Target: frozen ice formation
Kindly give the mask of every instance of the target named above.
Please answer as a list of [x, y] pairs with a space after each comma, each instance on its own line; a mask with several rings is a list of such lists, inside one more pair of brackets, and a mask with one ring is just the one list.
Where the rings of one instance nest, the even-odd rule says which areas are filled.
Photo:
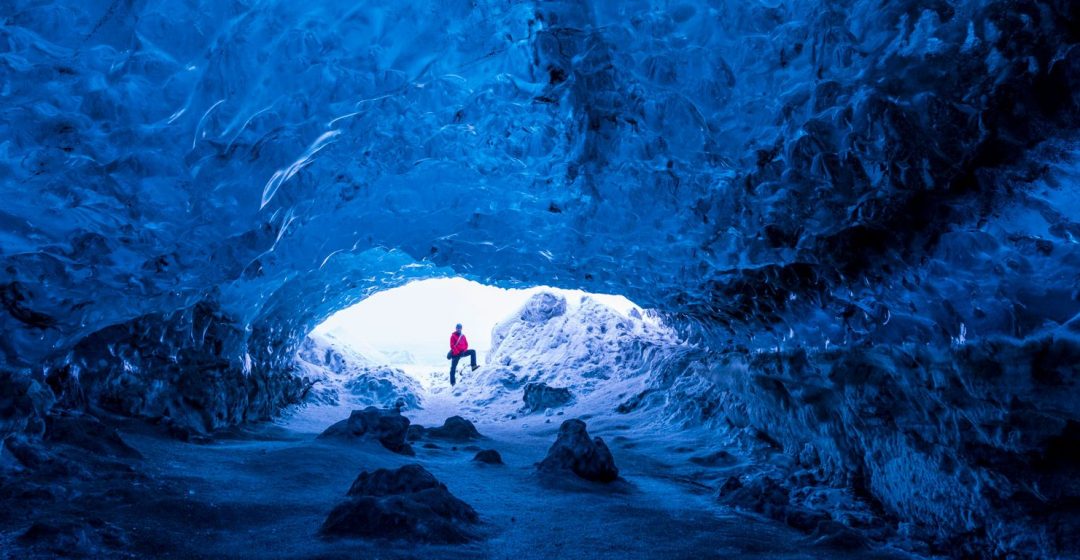
[[[458, 275], [502, 286], [548, 285], [622, 294], [660, 314], [688, 343], [682, 351], [636, 358], [654, 374], [623, 410], [661, 410], [675, 421], [765, 433], [793, 458], [802, 454], [814, 475], [868, 495], [921, 538], [976, 554], [1073, 554], [1067, 539], [1077, 528], [1074, 449], [1080, 441], [1077, 371], [1080, 328], [1080, 211], [1078, 2], [1068, 1], [759, 0], [387, 2], [0, 0], [0, 374], [0, 434], [41, 435], [50, 407], [84, 406], [159, 420], [196, 433], [267, 417], [310, 394], [315, 380], [294, 369], [294, 356], [313, 327], [340, 308], [411, 279]], [[601, 363], [589, 367], [585, 394], [617, 378]], [[547, 326], [570, 312], [552, 304], [534, 308]]]

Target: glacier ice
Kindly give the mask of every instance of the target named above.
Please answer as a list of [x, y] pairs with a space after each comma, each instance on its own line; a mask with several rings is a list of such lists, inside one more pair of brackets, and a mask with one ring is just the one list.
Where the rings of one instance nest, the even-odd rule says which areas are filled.
[[807, 467], [833, 483], [857, 489], [946, 550], [1036, 555], [1065, 549], [1076, 528], [1075, 448], [1080, 439], [1080, 280], [1080, 142], [1075, 133], [1080, 112], [1080, 4], [1067, 0], [915, 0], [453, 1], [384, 2], [0, 0], [0, 336], [1, 434], [40, 433], [51, 406], [92, 406], [205, 431], [268, 416], [304, 396], [312, 382], [292, 361], [308, 333], [329, 315], [374, 293], [420, 278], [460, 276], [506, 287], [544, 284], [624, 295], [661, 315], [686, 343], [678, 352], [646, 358], [656, 375], [629, 407], [657, 405], [672, 421], [760, 431], [795, 458], [809, 445]]

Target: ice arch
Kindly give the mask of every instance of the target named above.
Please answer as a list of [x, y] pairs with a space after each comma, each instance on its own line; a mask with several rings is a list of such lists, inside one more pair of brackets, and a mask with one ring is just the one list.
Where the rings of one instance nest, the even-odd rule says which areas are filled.
[[[75, 343], [98, 330], [154, 313], [175, 314], [206, 301], [249, 334], [246, 351], [257, 366], [274, 362], [264, 349], [294, 340], [329, 312], [378, 289], [412, 278], [456, 273], [502, 285], [529, 284], [539, 277], [558, 285], [626, 295], [647, 306], [735, 325], [731, 332], [810, 330], [834, 341], [845, 338], [836, 311], [855, 321], [901, 307], [878, 289], [896, 271], [917, 263], [940, 234], [981, 215], [1002, 189], [985, 164], [1009, 159], [1076, 117], [1071, 3], [1047, 3], [1041, 10], [987, 1], [919, 8], [906, 2], [821, 7], [815, 1], [684, 3], [672, 10], [641, 3], [425, 3], [386, 7], [377, 3], [109, 2], [9, 2], [5, 4], [6, 74], [4, 221], [5, 362], [25, 368], [62, 358]], [[927, 336], [958, 335], [956, 317], [932, 317]], [[1003, 318], [991, 312], [985, 331], [1007, 331]], [[1052, 317], [1060, 323], [1077, 310], [1071, 303]], [[1059, 207], [1056, 220], [1070, 221], [1072, 206]]]
[[[1048, 4], [1045, 14], [987, 2], [919, 10], [900, 1], [875, 10], [861, 3], [824, 10], [814, 2], [687, 4], [669, 11], [643, 3], [435, 3], [388, 7], [372, 3], [188, 3], [6, 3], [8, 110], [3, 121], [6, 141], [5, 289], [9, 330], [38, 329], [50, 344], [12, 342], [6, 359], [29, 365], [43, 357], [37, 348], [64, 348], [93, 330], [147, 313], [185, 308], [218, 292], [243, 325], [282, 283], [302, 285], [305, 293], [326, 290], [327, 265], [351, 271], [371, 288], [365, 253], [385, 248], [423, 263], [509, 284], [541, 276], [599, 291], [627, 293], [643, 303], [732, 315], [730, 285], [747, 291], [771, 278], [770, 300], [829, 277], [838, 264], [856, 276], [863, 262], [894, 248], [882, 228], [937, 218], [907, 215], [921, 204], [941, 204], [951, 190], [978, 190], [972, 171], [989, 155], [1025, 146], [1045, 135], [1049, 118], [1071, 111], [1072, 50], [1053, 48], [1063, 38], [1068, 6]], [[751, 316], [758, 305], [770, 320], [784, 303], [735, 301]], [[933, 62], [947, 53], [976, 66], [967, 74]], [[995, 109], [1028, 94], [1031, 111]]]
[[[266, 416], [303, 389], [286, 364], [303, 335], [333, 311], [408, 279], [459, 275], [506, 287], [542, 283], [621, 295], [669, 314], [707, 348], [724, 352], [702, 358], [716, 367], [766, 348], [794, 352], [764, 379], [733, 377], [719, 409], [771, 433], [791, 452], [810, 433], [838, 443], [813, 450], [831, 478], [864, 486], [902, 518], [939, 523], [945, 532], [993, 499], [961, 491], [940, 508], [906, 498], [903, 480], [961, 465], [919, 490], [929, 492], [959, 480], [1030, 470], [1033, 453], [1059, 453], [1076, 439], [1075, 386], [1079, 205], [1075, 199], [1078, 92], [1077, 2], [780, 1], [658, 2], [187, 2], [176, 0], [52, 2], [0, 0], [2, 252], [0, 256], [0, 353], [8, 380], [48, 377], [62, 404], [92, 401], [126, 413], [169, 418], [201, 430]], [[832, 416], [833, 398], [882, 411], [899, 402], [941, 402], [952, 424], [930, 405], [868, 425], [859, 414]], [[911, 453], [913, 470], [891, 469], [888, 456]], [[923, 382], [912, 388], [886, 372], [906, 369]], [[1000, 435], [1015, 423], [1034, 427], [1015, 440]], [[1007, 542], [995, 517], [985, 539]], [[1064, 474], [1050, 465], [1038, 474], [1049, 484]], [[929, 426], [935, 437], [912, 436], [910, 426]], [[985, 467], [988, 448], [1008, 459]], [[750, 360], [751, 373], [775, 367]]]

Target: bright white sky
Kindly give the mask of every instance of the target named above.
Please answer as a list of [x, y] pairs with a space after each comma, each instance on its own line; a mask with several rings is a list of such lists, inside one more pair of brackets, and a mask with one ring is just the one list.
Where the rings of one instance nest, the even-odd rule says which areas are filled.
[[[545, 290], [565, 295], [571, 306], [575, 305], [586, 292], [540, 287], [523, 290], [509, 290], [488, 286], [459, 278], [416, 281], [401, 287], [380, 292], [349, 308], [341, 310], [315, 329], [316, 334], [329, 335], [355, 348], [363, 354], [382, 363], [412, 363], [442, 367], [446, 365], [445, 355], [449, 348], [449, 337], [456, 323], [462, 323], [470, 348], [476, 349], [481, 359], [490, 348], [490, 335], [493, 327], [519, 308], [534, 292]], [[622, 296], [587, 294], [625, 314], [635, 305]], [[387, 357], [386, 361], [379, 360], [378, 352]]]

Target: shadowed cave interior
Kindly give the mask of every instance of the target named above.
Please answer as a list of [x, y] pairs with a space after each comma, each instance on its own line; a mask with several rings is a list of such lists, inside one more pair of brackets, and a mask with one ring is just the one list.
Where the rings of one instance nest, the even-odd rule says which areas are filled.
[[[1080, 4], [1066, 0], [810, 0], [315, 2], [228, 0], [0, 0], [0, 502], [0, 548], [11, 557], [222, 558], [924, 558], [1064, 558], [1080, 556], [1080, 170]], [[477, 282], [493, 288], [532, 290], [469, 339], [488, 339], [479, 367], [448, 388], [445, 339], [423, 360], [361, 347], [327, 327], [336, 313], [426, 281]], [[627, 306], [591, 294], [623, 296]]]

